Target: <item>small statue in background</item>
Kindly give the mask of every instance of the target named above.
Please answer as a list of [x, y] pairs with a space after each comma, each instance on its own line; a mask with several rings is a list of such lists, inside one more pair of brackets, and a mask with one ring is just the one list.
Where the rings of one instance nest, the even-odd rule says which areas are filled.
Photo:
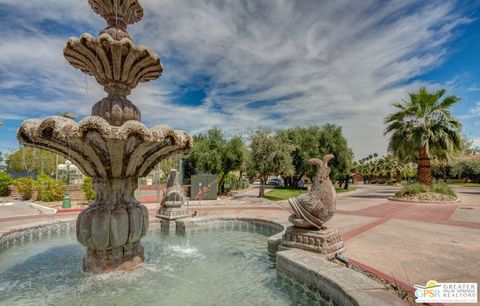
[[157, 217], [168, 220], [174, 220], [180, 218], [188, 217], [187, 210], [183, 206], [185, 201], [183, 193], [180, 186], [178, 182], [178, 173], [176, 169], [171, 169], [167, 179], [167, 183], [162, 200], [161, 201], [161, 205], [157, 213]]
[[[163, 206], [167, 206], [171, 204], [171, 202], [179, 202], [183, 205], [184, 199], [183, 195], [179, 190], [179, 186], [177, 181], [178, 179], [177, 173], [178, 175], [178, 173], [176, 169], [171, 169], [168, 176], [167, 181], [166, 187], [163, 198], [162, 197], [161, 204]], [[168, 204], [166, 203], [169, 202]]]

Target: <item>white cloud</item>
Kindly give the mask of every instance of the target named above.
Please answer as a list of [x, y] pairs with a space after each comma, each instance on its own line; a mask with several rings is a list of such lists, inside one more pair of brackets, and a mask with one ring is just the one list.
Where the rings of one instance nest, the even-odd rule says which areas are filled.
[[476, 103], [474, 107], [470, 109], [470, 113], [474, 115], [475, 116], [480, 116], [480, 101]]
[[[142, 0], [146, 15], [142, 21], [128, 28], [136, 43], [146, 44], [161, 56], [166, 71], [159, 81], [139, 86], [130, 97], [140, 108], [147, 124], [163, 123], [195, 133], [217, 125], [233, 134], [261, 125], [275, 128], [332, 122], [342, 125], [352, 147], [358, 157], [373, 152], [384, 153], [386, 140], [383, 136], [383, 117], [392, 110], [390, 104], [406, 97], [407, 92], [417, 89], [420, 84], [407, 81], [442, 63], [448, 53], [444, 45], [452, 38], [454, 29], [467, 20], [460, 17], [454, 2], [437, 2], [426, 4], [422, 1], [312, 1], [274, 0], [264, 1], [212, 0]], [[82, 74], [67, 65], [61, 53], [67, 38], [35, 30], [34, 23], [50, 20], [66, 25], [73, 20], [80, 32], [97, 26], [97, 33], [103, 26], [82, 1], [26, 1], [0, 0], [0, 4], [8, 3], [12, 9], [33, 16], [31, 20], [21, 20], [33, 29], [33, 33], [23, 32], [9, 35], [15, 28], [0, 30], [3, 35], [0, 45], [0, 70], [4, 76], [0, 88], [22, 88], [26, 82], [39, 82], [46, 92], [56, 97], [53, 102], [40, 97], [20, 98], [14, 94], [2, 95], [1, 107], [12, 115], [30, 115], [28, 110], [42, 114], [61, 108], [75, 110], [86, 116], [92, 104], [102, 96], [101, 91], [89, 77], [86, 82]], [[206, 97], [200, 106], [176, 105], [175, 100], [181, 85], [191, 83], [193, 78], [206, 83]], [[6, 107], [6, 100], [17, 105]], [[265, 106], [252, 108], [251, 103]]]

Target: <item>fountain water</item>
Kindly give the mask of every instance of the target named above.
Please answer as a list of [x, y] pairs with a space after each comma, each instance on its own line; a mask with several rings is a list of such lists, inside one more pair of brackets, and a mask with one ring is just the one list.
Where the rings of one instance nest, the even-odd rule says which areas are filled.
[[144, 254], [140, 239], [146, 235], [149, 223], [148, 210], [135, 199], [134, 192], [138, 185], [138, 178], [147, 175], [160, 161], [172, 155], [189, 151], [192, 145], [192, 138], [184, 132], [174, 130], [162, 124], [149, 129], [140, 122], [141, 115], [139, 110], [127, 97], [138, 84], [159, 78], [163, 70], [159, 57], [143, 46], [136, 46], [126, 30], [128, 25], [139, 21], [143, 16], [143, 9], [137, 0], [88, 0], [92, 9], [106, 20], [108, 25], [97, 38], [85, 33], [78, 38], [70, 38], [64, 49], [64, 56], [72, 66], [95, 78], [109, 95], [95, 104], [92, 109], [92, 116], [85, 118], [78, 123], [66, 118], [54, 116], [41, 120], [25, 120], [17, 131], [17, 138], [21, 144], [48, 150], [61, 155], [72, 161], [84, 174], [93, 178], [93, 186], [97, 193], [96, 200], [78, 216], [76, 227], [77, 240], [87, 248], [87, 253], [84, 258], [83, 270], [93, 272], [104, 272], [120, 269], [130, 269], [143, 262]]

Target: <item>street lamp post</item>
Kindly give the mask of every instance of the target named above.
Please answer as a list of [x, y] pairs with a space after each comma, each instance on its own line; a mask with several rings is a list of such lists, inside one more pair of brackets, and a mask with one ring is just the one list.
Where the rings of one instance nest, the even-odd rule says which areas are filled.
[[65, 164], [66, 164], [67, 175], [66, 180], [66, 186], [65, 195], [63, 201], [62, 208], [71, 208], [70, 191], [69, 189], [70, 185], [70, 161], [66, 160]]
[[[71, 208], [70, 191], [70, 166], [71, 162], [65, 159], [66, 168], [67, 172], [66, 183], [66, 188], [62, 206], [62, 208]], [[77, 114], [69, 112], [65, 112], [61, 113], [56, 113], [60, 116], [73, 120], [77, 119], [79, 117]], [[57, 155], [56, 163], [58, 169], [58, 157]], [[56, 176], [57, 176], [57, 172], [56, 171]]]

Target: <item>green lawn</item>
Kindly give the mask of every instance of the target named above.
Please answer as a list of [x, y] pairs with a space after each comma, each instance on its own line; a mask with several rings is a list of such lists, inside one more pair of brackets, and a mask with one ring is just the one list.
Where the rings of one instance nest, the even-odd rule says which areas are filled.
[[286, 187], [273, 187], [275, 188], [271, 190], [266, 193], [265, 194], [265, 198], [274, 201], [288, 200], [290, 197], [296, 197], [306, 192], [306, 190], [300, 189], [293, 189]]
[[342, 188], [337, 187], [335, 188], [337, 193], [341, 193], [348, 192], [356, 190], [356, 188], [349, 188], [345, 190], [342, 186]]
[[[286, 187], [273, 187], [275, 188], [271, 190], [266, 193], [265, 194], [265, 198], [274, 201], [278, 201], [287, 200], [291, 197], [296, 197], [306, 192], [306, 190], [302, 189], [293, 189]], [[342, 188], [336, 188], [337, 193], [340, 193], [352, 191], [355, 189], [351, 189], [345, 190]]]

